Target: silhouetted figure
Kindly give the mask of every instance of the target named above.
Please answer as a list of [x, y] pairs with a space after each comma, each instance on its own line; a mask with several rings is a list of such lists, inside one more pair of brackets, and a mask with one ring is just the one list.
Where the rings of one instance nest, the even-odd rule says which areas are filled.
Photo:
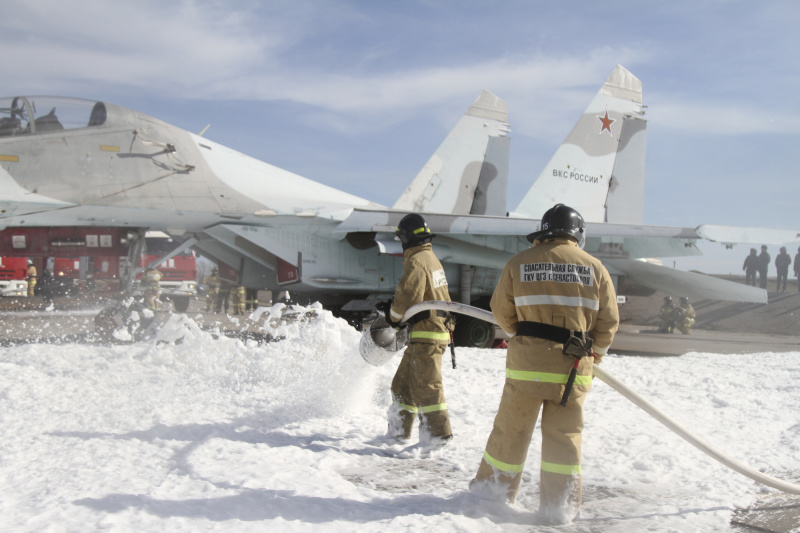
[[745, 271], [746, 279], [746, 284], [750, 285], [755, 286], [756, 282], [756, 275], [758, 264], [758, 257], [756, 248], [751, 248], [750, 253], [746, 258], [743, 265], [743, 270]]
[[761, 252], [758, 257], [758, 270], [760, 287], [766, 290], [767, 286], [767, 276], [768, 268], [771, 258], [767, 251], [767, 246], [762, 244], [761, 248]]
[[780, 252], [777, 256], [775, 262], [777, 273], [777, 286], [776, 290], [779, 292], [785, 292], [789, 268], [792, 262], [791, 258], [786, 251], [786, 247], [781, 247]]
[[41, 276], [39, 292], [48, 308], [50, 308], [53, 304], [52, 293], [54, 282], [54, 280], [49, 270], [45, 267], [43, 271]]
[[798, 290], [800, 293], [800, 247], [798, 247], [798, 253], [795, 257], [794, 262], [794, 268], [793, 266], [795, 276], [798, 278]]

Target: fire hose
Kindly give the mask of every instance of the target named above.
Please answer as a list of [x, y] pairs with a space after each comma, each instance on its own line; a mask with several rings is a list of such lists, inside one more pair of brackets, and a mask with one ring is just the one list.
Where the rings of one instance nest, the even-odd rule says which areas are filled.
[[[595, 365], [593, 375], [608, 385], [672, 431], [707, 455], [729, 468], [757, 482], [787, 493], [800, 495], [800, 486], [769, 476], [727, 456], [710, 444], [690, 432], [683, 426], [597, 365]], [[388, 326], [378, 325], [377, 321], [365, 331], [361, 341], [360, 349], [362, 357], [368, 362], [375, 365], [383, 364], [404, 347], [406, 339], [397, 340], [392, 337], [394, 345], [385, 341], [392, 334]], [[419, 312], [430, 310], [439, 310], [466, 315], [497, 325], [492, 312], [456, 302], [428, 301], [409, 307], [400, 323], [406, 321]], [[372, 326], [376, 326], [375, 332], [371, 332]]]

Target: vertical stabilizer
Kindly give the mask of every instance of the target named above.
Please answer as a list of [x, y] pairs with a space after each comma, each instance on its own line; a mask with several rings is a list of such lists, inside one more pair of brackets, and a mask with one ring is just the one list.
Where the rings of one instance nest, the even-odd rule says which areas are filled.
[[506, 201], [507, 195], [509, 149], [510, 145], [507, 104], [489, 91], [483, 91], [394, 205], [395, 209], [420, 212], [458, 214], [495, 215], [504, 216], [507, 211]]
[[514, 216], [540, 218], [545, 211], [557, 203], [564, 203], [578, 210], [588, 222], [642, 223], [644, 196], [644, 167], [646, 122], [643, 118], [641, 81], [619, 64], [609, 77], [572, 130], [514, 212]]

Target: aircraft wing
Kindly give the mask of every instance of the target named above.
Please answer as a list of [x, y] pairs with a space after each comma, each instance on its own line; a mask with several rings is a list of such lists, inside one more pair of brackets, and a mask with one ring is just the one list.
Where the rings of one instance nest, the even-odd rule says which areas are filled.
[[788, 230], [723, 226], [715, 225], [702, 225], [697, 228], [698, 235], [710, 241], [728, 244], [782, 245], [787, 243], [800, 241], [800, 232], [793, 230]]
[[[705, 275], [682, 271], [643, 261], [644, 258], [670, 257], [701, 254], [694, 244], [697, 240], [708, 238], [698, 228], [599, 223], [589, 223], [587, 227], [586, 251], [601, 259], [612, 274], [628, 277], [631, 282], [670, 294], [731, 301], [767, 303], [767, 293], [763, 290]], [[501, 269], [512, 255], [530, 246], [525, 236], [538, 228], [539, 220], [520, 218], [424, 214], [432, 233], [438, 235], [435, 241], [437, 254], [443, 261]], [[398, 243], [392, 241], [395, 228], [405, 212], [354, 209], [351, 215], [335, 228], [332, 233], [374, 232], [382, 253], [399, 253]], [[764, 239], [772, 230], [760, 229], [748, 234]], [[748, 235], [747, 228], [740, 228], [742, 237]], [[781, 238], [782, 233], [778, 232], [771, 239]], [[737, 228], [727, 228], [733, 234]]]
[[736, 301], [766, 304], [768, 296], [766, 290], [721, 279], [706, 275], [683, 271], [643, 261], [624, 259], [603, 259], [604, 264], [612, 274], [616, 272], [626, 275], [631, 281], [644, 285], [674, 296], [684, 296], [696, 299], [711, 299], [729, 301]]

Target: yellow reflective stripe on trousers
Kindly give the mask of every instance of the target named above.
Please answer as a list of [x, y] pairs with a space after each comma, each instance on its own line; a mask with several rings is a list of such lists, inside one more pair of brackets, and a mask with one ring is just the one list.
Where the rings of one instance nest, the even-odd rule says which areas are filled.
[[410, 338], [413, 339], [426, 339], [446, 341], [450, 342], [450, 334], [447, 332], [418, 331], [417, 331], [412, 331]]
[[447, 406], [445, 402], [441, 404], [438, 404], [420, 407], [419, 410], [423, 413], [429, 413], [438, 411], [447, 410]]
[[524, 464], [514, 465], [502, 462], [494, 458], [486, 451], [485, 451], [483, 456], [484, 460], [495, 468], [504, 472], [512, 474], [517, 474], [522, 472], [524, 468]]
[[404, 404], [399, 404], [400, 409], [413, 413], [429, 413], [448, 409], [446, 403], [440, 403], [442, 404], [437, 404], [426, 406], [417, 407], [415, 406]]
[[541, 470], [547, 472], [566, 475], [577, 475], [581, 474], [581, 465], [564, 465], [546, 462], [542, 460], [541, 465]]
[[[539, 372], [515, 370], [506, 368], [506, 377], [509, 378], [524, 381], [531, 381], [561, 384], [566, 384], [568, 378], [568, 374], [562, 374]], [[575, 385], [591, 385], [593, 376], [577, 375], [575, 381]]]

